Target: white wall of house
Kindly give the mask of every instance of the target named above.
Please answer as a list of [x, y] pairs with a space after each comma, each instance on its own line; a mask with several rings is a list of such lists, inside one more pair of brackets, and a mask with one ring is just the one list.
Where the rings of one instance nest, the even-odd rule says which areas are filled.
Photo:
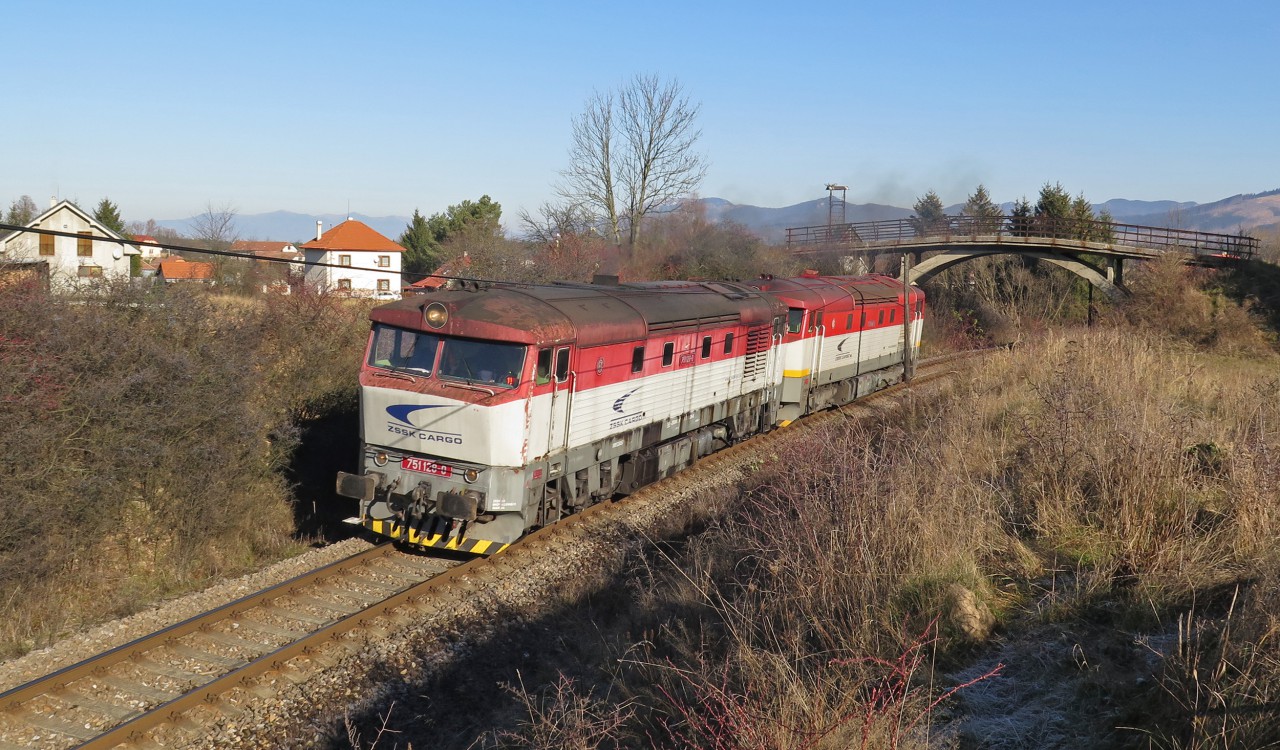
[[0, 242], [0, 259], [11, 261], [24, 260], [46, 261], [49, 265], [51, 287], [58, 289], [74, 288], [106, 280], [127, 278], [131, 272], [129, 256], [140, 254], [135, 245], [104, 241], [93, 237], [119, 237], [68, 202], [63, 201], [56, 204], [26, 226], [34, 228], [84, 234], [83, 238], [42, 235], [26, 232], [12, 234]]
[[[396, 299], [400, 297], [402, 252], [339, 250], [322, 251], [307, 249], [304, 257], [308, 264], [305, 279], [308, 284], [322, 291], [349, 291], [352, 295], [385, 299]], [[342, 268], [311, 265], [316, 263], [342, 265]]]

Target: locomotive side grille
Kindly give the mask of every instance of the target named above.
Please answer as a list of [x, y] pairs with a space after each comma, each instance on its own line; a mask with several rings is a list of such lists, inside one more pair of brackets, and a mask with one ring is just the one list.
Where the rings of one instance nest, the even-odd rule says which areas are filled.
[[746, 355], [744, 361], [744, 380], [750, 382], [758, 380], [766, 374], [768, 359], [767, 354], [770, 341], [770, 330], [768, 326], [759, 326], [750, 330], [747, 335], [746, 346]]

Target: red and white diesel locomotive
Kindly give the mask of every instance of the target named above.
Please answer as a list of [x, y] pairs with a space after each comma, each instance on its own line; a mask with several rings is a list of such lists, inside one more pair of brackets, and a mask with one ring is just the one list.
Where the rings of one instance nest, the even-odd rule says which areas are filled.
[[847, 402], [903, 379], [904, 348], [918, 346], [923, 324], [924, 292], [886, 276], [823, 276], [808, 271], [802, 277], [745, 282], [669, 282], [531, 285], [467, 282], [372, 309], [372, 330], [360, 376], [361, 474], [338, 473], [338, 493], [359, 500], [359, 522], [376, 533], [412, 545], [487, 554], [498, 552], [529, 530], [670, 475], [715, 450], [818, 410]]

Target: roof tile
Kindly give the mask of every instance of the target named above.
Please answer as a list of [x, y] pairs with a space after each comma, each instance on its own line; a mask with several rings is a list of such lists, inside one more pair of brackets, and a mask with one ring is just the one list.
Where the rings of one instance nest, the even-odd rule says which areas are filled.
[[320, 238], [301, 245], [304, 249], [366, 251], [393, 252], [403, 252], [404, 248], [379, 233], [360, 221], [348, 219], [322, 234]]

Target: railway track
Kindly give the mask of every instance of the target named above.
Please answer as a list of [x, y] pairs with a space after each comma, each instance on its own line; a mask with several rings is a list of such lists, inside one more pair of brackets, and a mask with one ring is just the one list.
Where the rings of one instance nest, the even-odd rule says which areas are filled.
[[849, 409], [872, 409], [907, 388], [918, 387], [952, 373], [951, 363], [964, 355], [950, 355], [921, 363], [912, 382], [888, 388], [841, 409], [823, 412], [701, 459], [690, 469], [640, 491], [621, 502], [599, 504], [533, 534], [499, 555], [461, 562], [401, 553], [388, 543], [328, 565], [52, 673], [0, 694], [0, 748], [93, 748], [181, 746], [184, 736], [199, 734], [215, 715], [238, 715], [249, 701], [272, 696], [280, 687], [305, 681], [311, 671], [326, 668], [363, 647], [366, 634], [387, 634], [463, 589], [503, 576], [531, 559], [565, 549], [602, 520], [632, 513], [725, 464], [767, 449], [775, 442], [849, 415]]
[[194, 706], [213, 702], [230, 687], [248, 685], [249, 678], [280, 668], [287, 660], [306, 651], [295, 647], [320, 631], [342, 632], [342, 623], [459, 563], [405, 554], [386, 543], [273, 586], [19, 686], [0, 694], [0, 748], [113, 748]]

